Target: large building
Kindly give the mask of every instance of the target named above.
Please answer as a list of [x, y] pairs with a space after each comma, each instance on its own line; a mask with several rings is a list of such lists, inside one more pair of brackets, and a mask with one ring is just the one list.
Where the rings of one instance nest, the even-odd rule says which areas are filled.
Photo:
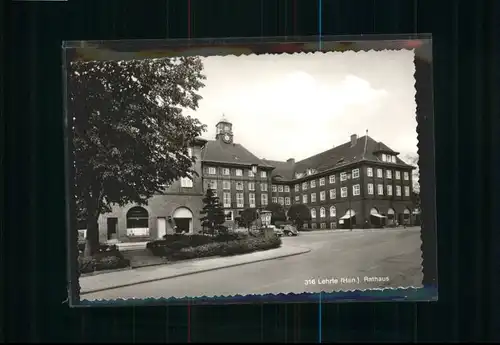
[[234, 142], [232, 123], [224, 119], [216, 125], [216, 140], [197, 139], [189, 149], [196, 158], [195, 169], [199, 176], [193, 179], [183, 178], [168, 186], [163, 194], [152, 197], [146, 206], [130, 205], [126, 207], [114, 207], [111, 213], [102, 215], [99, 220], [100, 240], [117, 239], [121, 241], [139, 241], [159, 238], [174, 231], [191, 233], [201, 231], [200, 212], [203, 206], [203, 196], [209, 187], [215, 190], [225, 210], [227, 225], [232, 226], [240, 212], [247, 208], [264, 209], [271, 202], [282, 204], [286, 210], [293, 204], [303, 203], [310, 209], [311, 219], [305, 226], [312, 228], [342, 228], [389, 225], [396, 223], [411, 222], [412, 202], [412, 167], [397, 157], [399, 153], [367, 136], [358, 138], [355, 134], [344, 144], [303, 160], [272, 161], [258, 158], [243, 146]]

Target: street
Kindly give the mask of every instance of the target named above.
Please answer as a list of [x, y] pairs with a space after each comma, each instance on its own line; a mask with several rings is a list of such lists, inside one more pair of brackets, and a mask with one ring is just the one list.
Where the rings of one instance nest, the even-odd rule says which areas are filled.
[[309, 253], [234, 267], [168, 279], [82, 295], [81, 298], [91, 300], [96, 299], [184, 297], [280, 293], [325, 292], [377, 288], [420, 287], [422, 279], [421, 264], [421, 249], [420, 228], [380, 229], [365, 231], [349, 231], [302, 233], [296, 237], [283, 237], [283, 245], [311, 248]]

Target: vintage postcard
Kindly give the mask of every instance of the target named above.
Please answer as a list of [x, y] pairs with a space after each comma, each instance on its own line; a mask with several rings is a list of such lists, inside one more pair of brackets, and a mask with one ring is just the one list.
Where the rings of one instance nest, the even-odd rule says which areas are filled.
[[408, 296], [408, 291], [427, 291], [426, 299], [437, 299], [433, 154], [431, 57], [418, 51], [431, 40], [368, 40], [356, 42], [301, 42], [210, 45], [165, 47], [165, 41], [67, 45], [66, 90], [68, 149], [69, 267], [75, 303], [137, 299], [199, 300], [216, 302], [309, 300], [319, 294], [353, 300], [361, 296], [388, 291], [386, 300]]

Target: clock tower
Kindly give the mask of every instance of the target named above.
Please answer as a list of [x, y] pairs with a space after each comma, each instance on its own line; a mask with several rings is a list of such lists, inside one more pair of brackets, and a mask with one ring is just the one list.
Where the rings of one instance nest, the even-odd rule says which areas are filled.
[[233, 138], [232, 123], [229, 122], [223, 115], [223, 117], [216, 125], [216, 138], [217, 140], [221, 140], [223, 143], [230, 144], [233, 142]]

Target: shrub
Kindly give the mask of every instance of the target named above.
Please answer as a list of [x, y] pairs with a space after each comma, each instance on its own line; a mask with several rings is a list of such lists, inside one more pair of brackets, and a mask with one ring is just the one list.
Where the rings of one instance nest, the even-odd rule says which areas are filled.
[[80, 256], [78, 259], [80, 273], [88, 273], [96, 271], [116, 269], [128, 267], [130, 265], [130, 261], [123, 257], [122, 253], [120, 253], [116, 246], [108, 246], [107, 250], [103, 245], [103, 249], [97, 253], [92, 257], [88, 257]]
[[[113, 244], [111, 245], [100, 243], [98, 249], [98, 253], [115, 251], [119, 251], [118, 250], [117, 246]], [[79, 242], [78, 245], [78, 249], [80, 253], [83, 253], [85, 251], [86, 243], [87, 242]]]

